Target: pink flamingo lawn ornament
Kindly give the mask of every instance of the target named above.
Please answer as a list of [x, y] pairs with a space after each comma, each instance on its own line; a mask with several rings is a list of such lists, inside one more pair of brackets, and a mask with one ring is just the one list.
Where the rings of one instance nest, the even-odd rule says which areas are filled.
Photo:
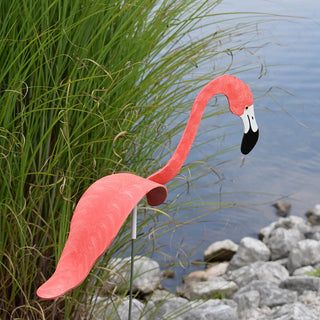
[[248, 155], [258, 140], [259, 132], [254, 114], [253, 99], [251, 91], [247, 85], [236, 77], [229, 75], [223, 75], [211, 81], [203, 88], [195, 99], [187, 125], [180, 141], [172, 157], [164, 167], [147, 178], [128, 173], [122, 173], [106, 176], [93, 183], [86, 191], [78, 202], [71, 222], [69, 236], [55, 271], [51, 278], [38, 288], [37, 295], [44, 299], [53, 299], [61, 296], [79, 285], [86, 278], [97, 259], [105, 252], [110, 245], [128, 216], [142, 198], [146, 195], [149, 205], [156, 206], [164, 202], [167, 196], [167, 190], [164, 185], [174, 178], [181, 168], [192, 146], [205, 107], [211, 98], [218, 94], [224, 94], [228, 99], [230, 111], [242, 119], [244, 126], [244, 134], [241, 146], [241, 152]]

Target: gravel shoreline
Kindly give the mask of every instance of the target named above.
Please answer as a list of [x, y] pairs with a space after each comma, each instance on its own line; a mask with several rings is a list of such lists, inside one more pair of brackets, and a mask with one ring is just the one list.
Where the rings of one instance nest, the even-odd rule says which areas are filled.
[[[132, 312], [132, 320], [140, 319], [145, 320], [159, 319], [192, 320], [204, 319], [223, 320], [320, 320], [320, 205], [316, 205], [313, 209], [306, 213], [306, 219], [295, 216], [288, 216], [290, 208], [287, 203], [278, 203], [276, 207], [280, 218], [259, 231], [259, 238], [244, 237], [238, 245], [228, 239], [216, 242], [209, 246], [204, 255], [204, 260], [207, 264], [207, 269], [195, 271], [185, 277], [183, 285], [177, 288], [177, 296], [161, 289], [161, 271], [157, 261], [144, 257], [136, 257], [135, 264], [136, 276], [134, 282], [134, 291], [139, 293], [139, 300], [134, 298]], [[103, 297], [99, 296], [95, 299], [92, 311], [93, 319], [128, 319], [128, 297], [112, 302], [108, 296]], [[127, 286], [129, 279], [129, 258], [123, 259], [114, 259], [112, 269], [115, 275], [112, 279], [108, 279], [107, 292]], [[110, 288], [110, 280], [113, 284]]]

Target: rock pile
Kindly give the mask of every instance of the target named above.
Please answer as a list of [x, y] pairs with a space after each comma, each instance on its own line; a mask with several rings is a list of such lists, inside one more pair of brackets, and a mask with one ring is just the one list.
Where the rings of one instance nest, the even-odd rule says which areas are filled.
[[[282, 217], [261, 230], [259, 234], [259, 239], [244, 237], [238, 245], [228, 240], [213, 243], [205, 252], [204, 258], [207, 263], [207, 269], [193, 272], [186, 277], [182, 286], [177, 289], [177, 296], [160, 289], [160, 268], [157, 262], [145, 257], [140, 257], [135, 263], [137, 273], [134, 284], [135, 289], [144, 300], [134, 299], [132, 319], [153, 320], [198, 320], [202, 319], [225, 320], [320, 320], [320, 204], [306, 213], [308, 221], [296, 216]], [[97, 297], [93, 314], [95, 319], [128, 319], [128, 298], [110, 303], [110, 298], [104, 297]], [[129, 275], [129, 269], [125, 270], [121, 269], [121, 276], [113, 280], [113, 286], [121, 286], [121, 279], [127, 282]], [[125, 262], [117, 260], [115, 265], [120, 266]]]

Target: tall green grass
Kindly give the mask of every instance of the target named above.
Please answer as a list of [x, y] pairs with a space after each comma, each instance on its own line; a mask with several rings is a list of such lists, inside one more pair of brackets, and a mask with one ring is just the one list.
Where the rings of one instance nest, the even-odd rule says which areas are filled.
[[[187, 97], [205, 82], [233, 67], [217, 66], [206, 74], [190, 76], [197, 71], [198, 64], [240, 49], [232, 41], [237, 35], [251, 30], [251, 23], [229, 24], [226, 29], [214, 28], [210, 34], [193, 36], [202, 17], [211, 12], [221, 1], [165, 0], [91, 1], [33, 0], [5, 0], [0, 2], [1, 27], [0, 32], [0, 211], [0, 319], [77, 319], [86, 312], [86, 302], [92, 293], [90, 287], [95, 270], [80, 288], [54, 302], [39, 300], [36, 295], [36, 288], [52, 274], [67, 237], [72, 213], [79, 198], [90, 184], [105, 175], [127, 170], [146, 177], [159, 167], [170, 150], [170, 138], [182, 130], [182, 124], [167, 130], [167, 123], [191, 108]], [[125, 227], [100, 265], [105, 266], [110, 256], [127, 248]], [[234, 17], [217, 15], [215, 19], [217, 25], [227, 19], [230, 23]], [[230, 44], [227, 50], [223, 49], [226, 43]], [[149, 216], [144, 223], [153, 219]], [[155, 210], [151, 214], [161, 214]]]

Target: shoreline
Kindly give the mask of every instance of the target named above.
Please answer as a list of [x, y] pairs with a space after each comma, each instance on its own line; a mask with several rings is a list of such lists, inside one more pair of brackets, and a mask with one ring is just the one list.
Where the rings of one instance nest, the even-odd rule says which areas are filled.
[[[275, 221], [260, 230], [258, 238], [244, 237], [238, 245], [228, 239], [212, 243], [204, 253], [204, 260], [207, 268], [191, 272], [185, 277], [183, 284], [176, 289], [176, 295], [161, 289], [161, 271], [158, 262], [146, 257], [136, 257], [134, 287], [137, 299], [134, 298], [132, 319], [175, 319], [179, 320], [196, 319], [243, 320], [273, 320], [278, 319], [289, 320], [316, 320], [320, 318], [320, 205], [317, 205], [306, 213], [306, 219], [295, 216], [287, 216], [291, 206], [277, 207], [279, 218]], [[95, 304], [92, 309], [96, 319], [128, 319], [128, 298], [124, 297], [115, 302], [110, 303], [110, 297], [96, 297]], [[120, 291], [127, 287], [129, 276], [129, 258], [122, 259], [116, 258], [114, 262], [114, 267], [110, 266], [116, 276], [111, 280]], [[109, 287], [107, 291], [113, 289]]]

